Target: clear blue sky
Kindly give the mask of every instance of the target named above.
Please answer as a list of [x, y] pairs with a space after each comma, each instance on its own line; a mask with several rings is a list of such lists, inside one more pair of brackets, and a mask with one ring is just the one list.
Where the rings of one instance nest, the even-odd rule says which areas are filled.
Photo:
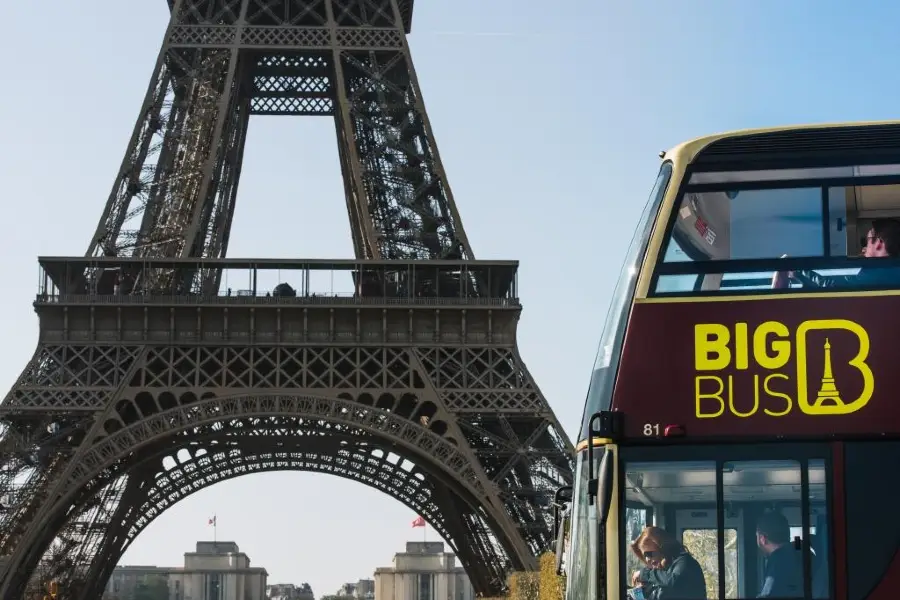
[[[520, 259], [520, 288], [525, 308], [520, 327], [520, 347], [529, 367], [569, 434], [575, 434], [608, 300], [637, 217], [654, 179], [658, 151], [685, 139], [722, 130], [774, 124], [892, 118], [900, 117], [900, 84], [895, 73], [900, 49], [900, 4], [879, 0], [683, 0], [558, 0], [551, 2], [512, 0], [418, 0], [411, 43], [429, 114], [468, 234], [478, 257]], [[11, 385], [35, 347], [37, 321], [30, 307], [37, 279], [36, 255], [78, 255], [85, 250], [112, 184], [139, 108], [167, 18], [164, 0], [83, 0], [79, 2], [8, 2], [4, 10], [4, 34], [0, 39], [0, 173], [4, 234], [0, 239], [5, 343], [0, 355], [0, 384]], [[252, 476], [220, 484], [184, 500], [153, 523], [126, 554], [127, 564], [177, 565], [196, 540], [211, 537], [206, 518], [218, 514], [220, 539], [233, 539], [270, 573], [270, 583], [309, 581], [319, 596], [388, 564], [406, 540], [422, 538], [409, 524], [415, 515], [394, 500], [362, 485], [320, 475], [286, 473]], [[249, 134], [230, 256], [348, 257], [352, 254], [333, 127], [329, 119], [254, 118]]]

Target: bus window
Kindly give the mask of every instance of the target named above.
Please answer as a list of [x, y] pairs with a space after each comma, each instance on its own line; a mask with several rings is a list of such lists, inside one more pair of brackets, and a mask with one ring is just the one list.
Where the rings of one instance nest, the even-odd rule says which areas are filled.
[[[710, 514], [712, 529], [716, 529], [716, 463], [711, 461], [705, 462], [683, 461], [667, 462], [638, 462], [626, 464], [624, 483], [626, 506], [638, 507], [654, 513], [653, 525], [684, 544], [683, 526], [686, 522], [691, 529], [697, 529], [696, 524], [689, 523], [687, 519], [708, 517], [703, 524], [704, 528], [708, 527]], [[707, 585], [707, 598], [717, 598], [717, 582], [710, 590], [709, 581], [718, 582], [717, 569], [718, 544], [717, 537], [713, 537], [694, 547], [691, 555], [701, 566]], [[633, 546], [637, 540], [636, 536], [625, 540], [626, 556], [624, 564], [628, 570], [624, 575], [624, 581], [629, 584], [637, 572], [645, 568]], [[626, 524], [622, 531], [633, 533]], [[669, 561], [675, 557], [667, 557]]]
[[730, 211], [730, 222], [723, 234], [730, 236], [729, 259], [773, 258], [786, 254], [790, 256], [821, 256], [823, 251], [822, 208], [820, 188], [795, 188], [791, 189], [749, 190], [716, 195], [715, 201], [726, 202]]
[[802, 539], [809, 539], [811, 552], [814, 556], [812, 564], [812, 597], [816, 600], [824, 600], [829, 598], [831, 565], [830, 559], [831, 547], [829, 543], [829, 536], [830, 530], [827, 510], [826, 489], [826, 467], [825, 460], [809, 460], [809, 483], [807, 496], [810, 514], [808, 534], [804, 534], [802, 528], [798, 531], [792, 530], [792, 538], [798, 536]]
[[677, 242], [693, 260], [715, 260], [777, 258], [785, 254], [792, 256], [821, 256], [823, 252], [822, 207], [822, 192], [820, 187], [687, 193], [683, 198], [674, 229], [672, 242]]
[[[688, 292], [694, 290], [699, 278], [699, 275], [674, 275], [660, 281], [658, 288], [659, 292]], [[664, 260], [667, 262], [690, 262], [690, 258], [681, 247], [677, 240], [673, 239], [668, 246]]]
[[[570, 543], [566, 553], [565, 561], [567, 580], [572, 584], [567, 586], [567, 600], [578, 600], [597, 597], [596, 565], [595, 561], [600, 548], [597, 534], [598, 524], [596, 506], [590, 502], [588, 496], [587, 483], [591, 476], [586, 453], [580, 453], [577, 460], [576, 471], [577, 476], [574, 485], [570, 519], [571, 525]], [[598, 465], [606, 449], [594, 449], [596, 462]]]
[[[848, 219], [848, 211], [847, 190], [856, 188], [833, 187], [828, 189], [828, 228], [829, 256], [846, 256], [857, 253], [859, 249], [853, 243], [852, 248], [848, 248], [848, 239], [856, 239], [855, 233], [849, 231], [851, 224]], [[851, 214], [856, 215], [860, 211], [854, 210]]]
[[[711, 189], [709, 184], [694, 192], [690, 186], [681, 198], [658, 271], [653, 293], [657, 295], [743, 292], [773, 289], [773, 277], [779, 268], [782, 258], [801, 259], [805, 266], [792, 265], [791, 271], [809, 272], [824, 278], [829, 287], [900, 287], [900, 269], [897, 264], [880, 262], [864, 265], [856, 260], [861, 253], [861, 244], [875, 219], [900, 219], [900, 184], [824, 186], [811, 182], [803, 187], [775, 187], [763, 189]], [[883, 273], [888, 281], [872, 284], [871, 277], [857, 277], [864, 266], [869, 276], [874, 272]], [[814, 284], [797, 277], [790, 280], [789, 289], [807, 289]], [[721, 271], [712, 271], [713, 265], [693, 267], [709, 261], [721, 266]], [[896, 276], [881, 268], [896, 271]]]
[[[623, 561], [625, 584], [630, 584], [635, 577], [649, 588], [661, 581], [650, 575], [634, 575], [645, 567], [632, 548], [639, 522], [655, 525], [677, 540], [703, 573], [706, 598], [724, 600], [744, 600], [764, 594], [768, 597], [827, 599], [830, 587], [828, 525], [826, 509], [826, 469], [824, 459], [734, 460], [721, 456], [715, 461], [689, 461], [669, 460], [632, 462], [625, 458], [623, 533], [626, 556]], [[696, 591], [682, 588], [677, 593], [694, 598]], [[726, 453], [727, 449], [719, 448], [717, 454]]]
[[[698, 529], [682, 528], [682, 541], [686, 550], [696, 557], [700, 558], [706, 581], [707, 597], [718, 597], [718, 554], [716, 550], [718, 542], [717, 530], [714, 526], [710, 528]], [[737, 555], [737, 528], [726, 528], [724, 537], [725, 557], [726, 591], [726, 598], [734, 598], [738, 597], [735, 583], [738, 570]]]
[[[759, 549], [762, 560], [757, 562], [755, 571], [762, 571], [751, 581], [743, 581], [739, 571], [725, 573], [726, 598], [752, 597], [764, 592], [769, 596], [782, 597], [803, 597], [803, 584], [804, 572], [802, 544], [796, 547], [793, 540], [805, 537], [791, 535], [791, 529], [802, 531], [801, 502], [801, 464], [795, 461], [726, 462], [723, 467], [723, 501], [745, 521], [744, 534], [753, 539], [746, 542], [748, 548], [753, 541]], [[790, 581], [778, 581], [767, 574], [763, 561], [780, 565], [778, 572], [790, 577]]]
[[[646, 526], [653, 525], [652, 510], [650, 507], [640, 504], [626, 507], [624, 519], [625, 523], [625, 540], [636, 540]], [[632, 573], [639, 569], [643, 566], [634, 552], [626, 552], [625, 560], [626, 564], [626, 573]]]

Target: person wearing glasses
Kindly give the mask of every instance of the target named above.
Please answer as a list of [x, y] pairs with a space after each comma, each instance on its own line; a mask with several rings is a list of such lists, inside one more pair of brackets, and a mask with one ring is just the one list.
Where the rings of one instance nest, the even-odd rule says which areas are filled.
[[[867, 268], [863, 266], [856, 275], [824, 276], [810, 270], [779, 272], [774, 275], [772, 288], [782, 289], [789, 287], [789, 278], [799, 282], [803, 288], [830, 288], [859, 287], [896, 285], [900, 284], [900, 267]], [[861, 240], [862, 250], [861, 255], [867, 258], [900, 257], [900, 221], [891, 218], [874, 220], [866, 236]]]
[[651, 526], [644, 529], [631, 546], [632, 551], [645, 567], [633, 573], [631, 579], [632, 589], [640, 589], [640, 594], [628, 594], [633, 598], [639, 596], [647, 600], [702, 600], [707, 598], [706, 584], [703, 571], [699, 563], [674, 536], [661, 528]]

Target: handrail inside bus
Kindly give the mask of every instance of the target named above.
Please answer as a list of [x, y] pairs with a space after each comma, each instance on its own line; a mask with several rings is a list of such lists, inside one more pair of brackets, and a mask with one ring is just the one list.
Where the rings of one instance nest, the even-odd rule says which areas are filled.
[[857, 257], [797, 257], [775, 258], [706, 260], [702, 261], [682, 261], [661, 263], [657, 266], [656, 275], [718, 274], [725, 273], [773, 271], [793, 271], [813, 269], [858, 269], [863, 267], [867, 269], [892, 268], [900, 267], [900, 257], [867, 258]]

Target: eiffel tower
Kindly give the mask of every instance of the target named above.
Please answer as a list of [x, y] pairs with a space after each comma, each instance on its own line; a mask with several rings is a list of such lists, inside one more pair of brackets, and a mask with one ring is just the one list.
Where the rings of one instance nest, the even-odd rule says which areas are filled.
[[[479, 594], [497, 593], [510, 570], [536, 569], [536, 555], [552, 545], [550, 505], [555, 489], [572, 481], [572, 446], [525, 367], [515, 345], [520, 308], [516, 285], [516, 261], [475, 261], [441, 163], [407, 45], [414, 0], [168, 0], [171, 17], [133, 133], [96, 230], [83, 257], [38, 259], [44, 276], [34, 303], [40, 326], [37, 350], [0, 406], [0, 598], [21, 598], [57, 582], [60, 598], [96, 599], [125, 550], [153, 519], [186, 496], [225, 479], [274, 470], [314, 471], [352, 479], [385, 492], [423, 516], [453, 548]], [[313, 115], [334, 117], [356, 260], [225, 259], [250, 115]], [[313, 288], [311, 281], [323, 271], [345, 280], [354, 291], [344, 296]], [[273, 289], [263, 289], [258, 278], [275, 273], [282, 279]], [[233, 294], [229, 286], [239, 271], [247, 283]]]

